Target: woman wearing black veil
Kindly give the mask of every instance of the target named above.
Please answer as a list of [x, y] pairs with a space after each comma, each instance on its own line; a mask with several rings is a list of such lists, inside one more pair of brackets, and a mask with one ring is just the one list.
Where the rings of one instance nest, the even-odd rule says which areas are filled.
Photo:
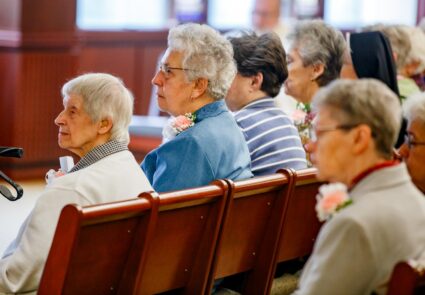
[[[341, 72], [341, 78], [355, 79], [360, 78], [374, 78], [383, 82], [400, 98], [400, 95], [397, 83], [397, 71], [390, 43], [383, 33], [376, 31], [369, 32], [353, 33], [347, 36], [347, 51], [345, 55], [343, 66]], [[403, 121], [397, 142], [396, 147], [400, 147], [404, 140], [404, 136], [406, 128], [406, 122], [403, 118]]]

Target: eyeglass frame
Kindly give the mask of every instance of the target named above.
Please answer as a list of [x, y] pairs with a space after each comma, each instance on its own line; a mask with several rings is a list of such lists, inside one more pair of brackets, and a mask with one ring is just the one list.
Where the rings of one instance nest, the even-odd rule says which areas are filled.
[[409, 150], [413, 148], [412, 147], [419, 145], [425, 145], [425, 142], [417, 141], [411, 139], [413, 139], [413, 135], [411, 134], [405, 134], [404, 138], [404, 142], [407, 146]]
[[159, 71], [163, 73], [165, 77], [169, 77], [169, 74], [172, 72], [169, 70], [177, 70], [188, 71], [192, 71], [192, 69], [188, 69], [179, 67], [171, 67], [166, 64], [162, 63], [159, 63], [158, 66]]
[[340, 125], [324, 127], [318, 129], [313, 125], [310, 133], [310, 137], [312, 142], [317, 142], [318, 138], [317, 133], [318, 132], [324, 133], [333, 131], [340, 130], [348, 131], [359, 126], [361, 124], [340, 124]]

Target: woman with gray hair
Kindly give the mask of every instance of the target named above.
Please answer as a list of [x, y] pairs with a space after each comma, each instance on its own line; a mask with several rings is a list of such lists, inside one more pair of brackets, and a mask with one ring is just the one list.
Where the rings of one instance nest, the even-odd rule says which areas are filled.
[[390, 89], [381, 82], [373, 79], [338, 80], [319, 91], [313, 100], [313, 106], [317, 112], [314, 128], [315, 139], [311, 142], [312, 160], [318, 170], [317, 175], [319, 179], [331, 183], [320, 187], [316, 207], [319, 219], [325, 222], [321, 229], [314, 246], [313, 252], [303, 270], [296, 295], [313, 294], [386, 294], [387, 284], [394, 266], [400, 261], [419, 258], [424, 250], [425, 240], [425, 198], [412, 182], [405, 165], [392, 159], [392, 148], [396, 140], [401, 121], [401, 110], [398, 98]]
[[[315, 93], [322, 87], [339, 77], [343, 61], [343, 56], [346, 46], [342, 33], [320, 20], [307, 20], [298, 22], [288, 37], [289, 45], [289, 50], [287, 54], [287, 59], [288, 77], [284, 84], [286, 94], [295, 98], [299, 103], [296, 110], [293, 115], [295, 125], [299, 132], [303, 145], [309, 142], [311, 135], [311, 123], [315, 114], [311, 112], [310, 103]], [[309, 150], [306, 148], [307, 154], [308, 165], [311, 166], [309, 158]]]
[[216, 31], [206, 25], [192, 24], [184, 24], [170, 30], [168, 38], [168, 48], [159, 66], [159, 70], [151, 82], [158, 87], [157, 96], [159, 108], [173, 116], [163, 131], [165, 142], [146, 156], [141, 166], [155, 190], [161, 192], [205, 185], [218, 178], [242, 179], [251, 177], [249, 152], [243, 136], [234, 119], [226, 107], [223, 99], [227, 92], [236, 73], [236, 68], [233, 58], [233, 52], [231, 43]]
[[406, 61], [406, 67], [404, 75], [413, 79], [414, 79], [417, 84], [423, 92], [425, 89], [425, 80], [424, 76], [425, 72], [425, 32], [418, 27], [402, 26], [402, 27], [407, 33], [410, 39], [411, 44], [412, 48], [407, 56]]
[[289, 50], [287, 56], [288, 74], [288, 78], [285, 82], [285, 92], [289, 95], [293, 96], [296, 100], [305, 104], [310, 103], [314, 95], [320, 87], [324, 86], [339, 77], [343, 61], [343, 56], [346, 45], [342, 33], [320, 20], [309, 20], [305, 21], [299, 21], [287, 38], [290, 43]]
[[127, 147], [129, 139], [128, 130], [133, 108], [133, 96], [120, 79], [110, 75], [97, 73], [82, 75], [66, 83], [62, 89], [64, 108], [55, 120], [58, 129], [58, 143], [61, 148], [69, 150], [81, 159], [75, 166], [62, 167], [62, 171], [48, 173], [48, 186], [38, 199], [34, 208], [21, 227], [17, 237], [6, 250], [0, 262], [0, 293], [24, 293], [37, 290], [43, 269], [61, 210], [66, 205], [72, 203], [82, 206], [134, 198], [144, 191], [151, 191], [152, 188], [137, 162]]
[[406, 100], [403, 106], [403, 111], [408, 123], [407, 126], [407, 132], [404, 144], [400, 147], [399, 152], [400, 155], [406, 164], [413, 182], [425, 194], [425, 165], [424, 167], [425, 159], [425, 93], [417, 93]]
[[[414, 80], [410, 77], [416, 74], [417, 63], [413, 63], [410, 57], [412, 52], [413, 47], [411, 34], [408, 31], [408, 26], [400, 25], [389, 25], [378, 24], [367, 27], [362, 31], [368, 32], [379, 31], [383, 33], [390, 43], [392, 51], [392, 56], [394, 59], [397, 71], [397, 84], [399, 91], [399, 95], [402, 101], [409, 96], [420, 91]], [[361, 40], [360, 44], [364, 44], [364, 40]], [[367, 56], [374, 56], [370, 52]], [[366, 63], [371, 63], [369, 59]], [[374, 52], [379, 52], [379, 50], [375, 50]], [[368, 42], [368, 44], [372, 44], [372, 42]]]

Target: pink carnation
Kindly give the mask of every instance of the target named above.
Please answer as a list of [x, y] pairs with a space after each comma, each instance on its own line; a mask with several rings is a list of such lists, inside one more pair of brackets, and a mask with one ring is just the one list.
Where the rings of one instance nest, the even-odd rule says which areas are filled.
[[173, 124], [173, 127], [181, 131], [186, 129], [190, 127], [193, 123], [194, 122], [187, 117], [182, 115], [181, 115], [177, 117], [176, 117]]
[[319, 188], [319, 193], [316, 197], [317, 201], [316, 206], [316, 210], [319, 221], [324, 221], [329, 219], [337, 212], [341, 209], [351, 204], [352, 202], [348, 195], [347, 189], [345, 185], [340, 183], [331, 184], [323, 185]]
[[47, 184], [51, 184], [53, 181], [55, 179], [62, 176], [66, 175], [66, 173], [60, 170], [56, 171], [52, 169], [50, 169], [46, 174], [45, 179]]
[[67, 173], [62, 172], [64, 171], [58, 170], [57, 173], [56, 171], [54, 176], [57, 177], [59, 177], [64, 175]]
[[176, 117], [171, 117], [168, 122], [168, 123], [163, 129], [163, 142], [166, 142], [172, 139], [177, 135], [191, 127], [194, 126], [196, 117], [197, 116], [193, 113], [186, 113], [185, 115], [181, 115]]
[[322, 209], [326, 211], [327, 212], [331, 212], [336, 209], [339, 205], [345, 201], [347, 197], [345, 192], [341, 191], [335, 191], [330, 194], [324, 197], [321, 202]]
[[292, 113], [292, 118], [294, 122], [303, 122], [305, 117], [306, 117], [306, 113], [304, 111], [297, 109]]

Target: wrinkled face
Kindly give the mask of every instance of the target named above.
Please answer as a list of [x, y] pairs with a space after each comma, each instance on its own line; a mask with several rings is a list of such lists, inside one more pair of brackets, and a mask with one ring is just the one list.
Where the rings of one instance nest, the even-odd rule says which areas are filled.
[[85, 155], [96, 146], [99, 134], [100, 123], [94, 123], [84, 109], [83, 104], [83, 100], [81, 96], [72, 94], [64, 99], [64, 109], [57, 117], [54, 122], [59, 127], [58, 140], [58, 145], [62, 148], [70, 151], [81, 157]]
[[305, 103], [310, 103], [315, 90], [318, 86], [312, 77], [314, 77], [314, 71], [312, 65], [304, 66], [300, 55], [296, 48], [291, 48], [287, 55], [288, 77], [284, 84], [285, 89], [285, 93], [293, 97], [298, 101]]
[[194, 83], [186, 80], [185, 74], [182, 65], [183, 54], [181, 52], [171, 51], [168, 49], [162, 59], [161, 64], [166, 66], [158, 70], [151, 83], [158, 87], [157, 92], [158, 105], [160, 109], [174, 116], [183, 115], [188, 112], [188, 106], [190, 103]]
[[311, 152], [311, 160], [318, 170], [318, 178], [322, 180], [333, 182], [342, 182], [349, 186], [351, 180], [346, 173], [350, 166], [354, 157], [351, 152], [351, 145], [352, 129], [348, 130], [340, 128], [341, 124], [331, 117], [331, 113], [336, 110], [322, 106], [319, 110], [316, 116], [313, 130], [315, 131], [316, 137], [315, 141], [309, 142], [309, 152]]
[[410, 145], [406, 142], [401, 146], [399, 152], [406, 164], [410, 175], [413, 181], [418, 188], [423, 192], [425, 192], [425, 128], [425, 123], [421, 122], [422, 121], [416, 119], [411, 122], [409, 122], [407, 130], [409, 138]]
[[270, 31], [274, 29], [278, 25], [280, 12], [279, 0], [256, 0], [254, 6], [252, 13], [252, 23], [254, 28], [259, 31]]
[[238, 73], [235, 77], [227, 94], [225, 100], [227, 105], [230, 110], [234, 112], [239, 110], [244, 107], [249, 99], [250, 94], [249, 91], [251, 88], [252, 78], [243, 76]]

